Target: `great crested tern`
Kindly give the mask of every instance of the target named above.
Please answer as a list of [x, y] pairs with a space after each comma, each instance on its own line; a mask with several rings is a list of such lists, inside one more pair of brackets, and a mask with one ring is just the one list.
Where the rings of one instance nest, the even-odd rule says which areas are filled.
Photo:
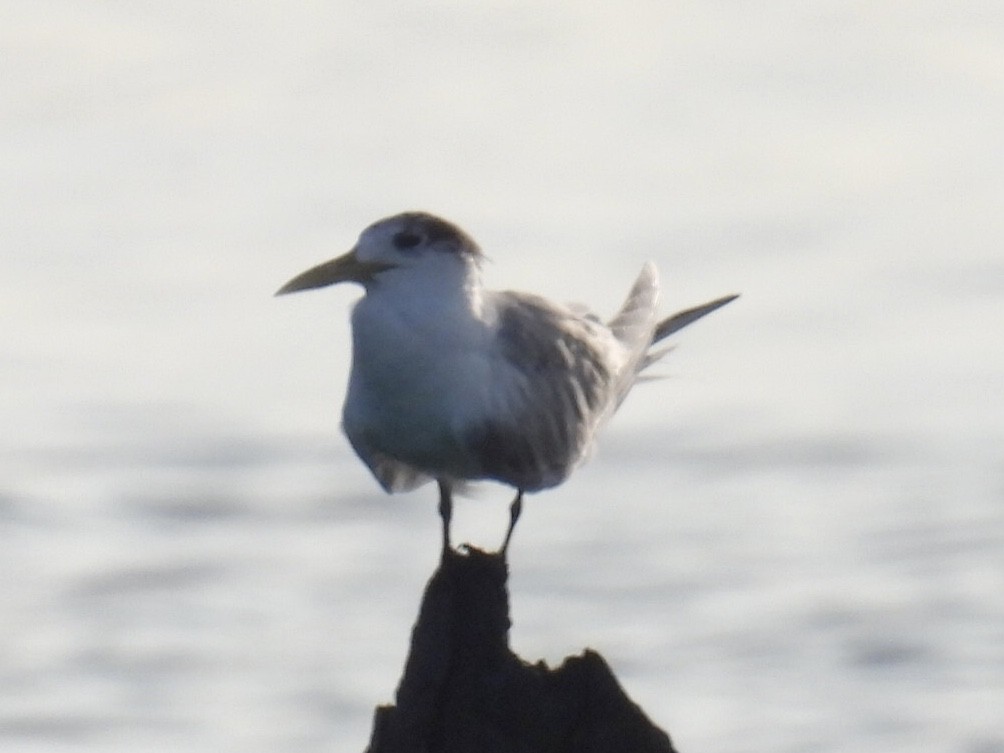
[[290, 279], [276, 295], [350, 282], [362, 284], [366, 294], [352, 309], [353, 356], [347, 397], [343, 409], [343, 429], [355, 451], [387, 493], [407, 491], [434, 479], [439, 485], [444, 551], [449, 549], [453, 490], [472, 480], [496, 480], [517, 489], [501, 551], [505, 554], [522, 508], [522, 495], [561, 484], [587, 455], [599, 427], [616, 411], [642, 371], [663, 356], [667, 349], [652, 350], [652, 345], [738, 297], [730, 294], [657, 321], [658, 274], [653, 264], [646, 263], [618, 313], [607, 323], [578, 308], [557, 304], [530, 293], [485, 290], [481, 281], [482, 251], [472, 238], [454, 224], [425, 212], [407, 212], [378, 221], [363, 231], [353, 250]]

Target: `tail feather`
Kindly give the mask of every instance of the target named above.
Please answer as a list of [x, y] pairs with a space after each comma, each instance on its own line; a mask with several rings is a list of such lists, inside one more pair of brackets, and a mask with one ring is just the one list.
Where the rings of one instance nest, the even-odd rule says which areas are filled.
[[649, 261], [643, 268], [620, 310], [607, 325], [614, 336], [632, 355], [622, 371], [616, 391], [617, 397], [614, 409], [621, 403], [634, 382], [639, 379], [640, 372], [666, 355], [673, 347], [669, 346], [652, 349], [654, 345], [679, 330], [738, 298], [738, 294], [728, 295], [703, 304], [680, 311], [658, 322], [655, 314], [659, 293], [659, 276], [654, 265]]
[[651, 334], [656, 326], [655, 313], [659, 291], [658, 273], [653, 263], [649, 262], [645, 264], [620, 310], [608, 324], [616, 339], [631, 349], [646, 347], [651, 341]]

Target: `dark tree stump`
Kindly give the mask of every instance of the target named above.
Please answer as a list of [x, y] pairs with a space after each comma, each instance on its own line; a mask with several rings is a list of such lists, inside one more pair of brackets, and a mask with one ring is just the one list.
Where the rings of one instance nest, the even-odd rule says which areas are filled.
[[508, 572], [504, 557], [470, 548], [463, 553], [448, 550], [427, 586], [413, 634], [410, 651], [397, 693], [397, 705], [377, 707], [368, 753], [675, 753], [669, 738], [624, 693], [603, 657], [590, 650], [566, 659], [558, 669], [550, 669], [542, 662], [528, 664], [511, 652], [508, 641], [510, 623], [507, 584]]

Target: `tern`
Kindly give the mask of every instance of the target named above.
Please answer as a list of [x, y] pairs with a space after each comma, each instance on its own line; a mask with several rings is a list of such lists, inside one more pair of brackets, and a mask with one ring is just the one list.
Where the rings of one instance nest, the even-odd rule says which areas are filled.
[[618, 313], [606, 323], [579, 307], [561, 305], [528, 293], [489, 290], [482, 286], [481, 269], [485, 257], [475, 241], [455, 224], [425, 212], [406, 212], [378, 221], [364, 230], [350, 252], [308, 270], [285, 283], [276, 296], [350, 281], [362, 285], [366, 293], [352, 309], [352, 363], [342, 425], [352, 447], [387, 493], [406, 492], [434, 479], [438, 484], [444, 553], [449, 550], [453, 492], [471, 481], [494, 480], [515, 488], [509, 524], [500, 552], [506, 554], [526, 494], [561, 484], [587, 456], [599, 428], [615, 412], [643, 371], [669, 350], [651, 348], [666, 337], [735, 299], [736, 295], [725, 296], [659, 320], [656, 315], [659, 281], [655, 265], [646, 263]]

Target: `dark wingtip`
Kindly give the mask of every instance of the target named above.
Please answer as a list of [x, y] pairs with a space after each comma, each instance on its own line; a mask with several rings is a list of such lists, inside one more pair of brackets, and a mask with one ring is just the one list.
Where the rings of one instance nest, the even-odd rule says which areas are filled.
[[676, 313], [660, 322], [657, 326], [653, 338], [653, 343], [659, 341], [740, 297], [739, 293], [727, 295], [711, 301]]

